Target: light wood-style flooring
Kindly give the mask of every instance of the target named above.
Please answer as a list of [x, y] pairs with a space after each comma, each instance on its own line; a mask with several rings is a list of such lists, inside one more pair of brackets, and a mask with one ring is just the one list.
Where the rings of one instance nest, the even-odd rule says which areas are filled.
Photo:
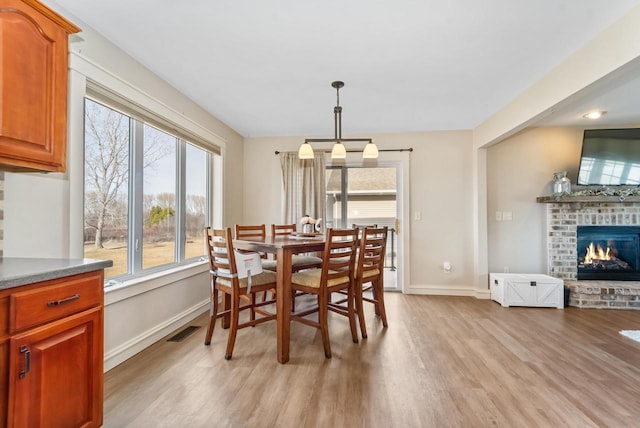
[[159, 342], [105, 374], [104, 427], [531, 427], [640, 427], [640, 344], [617, 333], [624, 329], [640, 330], [640, 312], [569, 308], [503, 308], [495, 302], [464, 297], [421, 296], [386, 293], [389, 328], [383, 329], [370, 304], [366, 306], [369, 338], [355, 345], [351, 340], [346, 318], [331, 314], [330, 325], [333, 359], [325, 359], [318, 330], [299, 324], [292, 324], [291, 361], [283, 366], [276, 361], [275, 322], [239, 331], [232, 361], [223, 360], [227, 331], [216, 326], [211, 346], [203, 346], [208, 314], [189, 324], [204, 326], [181, 342]]

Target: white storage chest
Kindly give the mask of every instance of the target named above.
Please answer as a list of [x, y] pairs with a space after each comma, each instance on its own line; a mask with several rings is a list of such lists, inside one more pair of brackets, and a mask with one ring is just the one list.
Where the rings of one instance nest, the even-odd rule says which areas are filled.
[[490, 273], [490, 285], [491, 299], [499, 303], [504, 307], [515, 306], [548, 307], [564, 308], [564, 280], [541, 274]]

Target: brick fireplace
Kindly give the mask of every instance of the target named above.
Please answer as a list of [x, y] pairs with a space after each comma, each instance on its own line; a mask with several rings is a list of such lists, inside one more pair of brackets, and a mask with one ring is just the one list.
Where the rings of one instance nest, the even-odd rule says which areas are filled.
[[640, 281], [636, 280], [626, 281], [606, 279], [578, 280], [578, 260], [582, 254], [578, 255], [578, 226], [623, 226], [614, 230], [640, 228], [640, 200], [632, 201], [623, 201], [591, 202], [577, 201], [566, 202], [564, 197], [561, 201], [547, 203], [548, 275], [564, 279], [565, 285], [572, 289], [570, 305], [585, 308], [640, 309]]

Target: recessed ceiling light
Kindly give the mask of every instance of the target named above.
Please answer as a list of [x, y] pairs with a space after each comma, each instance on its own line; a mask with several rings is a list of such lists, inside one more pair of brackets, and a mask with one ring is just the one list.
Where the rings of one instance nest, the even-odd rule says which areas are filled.
[[590, 119], [597, 119], [607, 113], [606, 111], [593, 111], [583, 115], [583, 118]]

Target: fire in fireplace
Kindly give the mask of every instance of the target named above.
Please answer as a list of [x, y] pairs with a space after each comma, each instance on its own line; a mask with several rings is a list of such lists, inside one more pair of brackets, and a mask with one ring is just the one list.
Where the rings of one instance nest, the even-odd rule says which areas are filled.
[[583, 279], [636, 280], [640, 279], [640, 227], [626, 226], [577, 226], [577, 248], [578, 260], [577, 279]]

